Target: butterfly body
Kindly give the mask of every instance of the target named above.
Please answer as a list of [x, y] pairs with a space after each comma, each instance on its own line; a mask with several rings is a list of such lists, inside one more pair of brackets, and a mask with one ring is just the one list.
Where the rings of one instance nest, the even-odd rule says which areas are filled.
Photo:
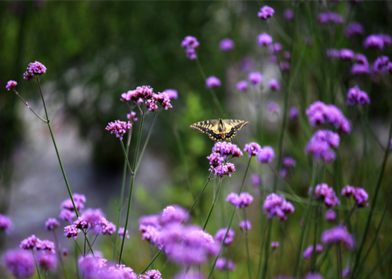
[[222, 140], [230, 141], [236, 136], [237, 131], [241, 129], [248, 124], [248, 121], [239, 120], [231, 119], [224, 119], [218, 118], [220, 119], [214, 119], [197, 122], [191, 125], [190, 127], [199, 131], [203, 133], [207, 133], [210, 139], [214, 141], [224, 141]]

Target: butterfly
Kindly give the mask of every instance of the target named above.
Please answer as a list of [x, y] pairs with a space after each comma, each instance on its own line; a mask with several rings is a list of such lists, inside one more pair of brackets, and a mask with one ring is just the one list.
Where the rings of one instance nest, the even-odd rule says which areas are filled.
[[214, 119], [197, 122], [189, 126], [203, 133], [207, 133], [210, 139], [214, 141], [221, 141], [225, 140], [230, 141], [236, 136], [237, 131], [241, 129], [249, 123], [248, 121], [239, 120], [231, 119], [224, 119], [218, 118], [220, 119]]

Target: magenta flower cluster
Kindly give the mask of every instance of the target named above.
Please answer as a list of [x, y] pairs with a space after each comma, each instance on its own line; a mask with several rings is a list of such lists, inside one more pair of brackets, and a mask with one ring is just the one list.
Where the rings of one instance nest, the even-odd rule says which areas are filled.
[[354, 87], [349, 89], [347, 96], [347, 104], [350, 105], [360, 104], [361, 105], [370, 104], [370, 100], [366, 92], [362, 91], [356, 86]]
[[370, 48], [371, 49], [381, 50], [385, 47], [383, 46], [390, 46], [392, 41], [390, 36], [385, 34], [373, 34], [369, 36], [364, 40], [363, 45], [366, 49]]
[[235, 264], [229, 259], [223, 258], [221, 257], [217, 259], [215, 266], [215, 268], [221, 270], [225, 270], [234, 271], [236, 268]]
[[12, 227], [12, 223], [11, 219], [7, 216], [2, 214], [0, 214], [0, 232], [2, 231], [6, 231], [4, 232], [9, 233], [11, 231]]
[[[336, 194], [332, 187], [329, 187], [326, 183], [323, 183], [316, 185], [313, 198], [315, 200], [319, 200], [323, 202], [328, 208], [331, 208], [335, 206], [340, 204], [340, 202], [336, 195]], [[311, 194], [312, 188], [311, 186], [309, 189], [309, 195]]]
[[221, 50], [225, 52], [229, 51], [233, 49], [234, 49], [235, 45], [234, 41], [228, 38], [226, 38], [222, 40], [219, 45]]
[[392, 73], [392, 62], [390, 62], [388, 57], [386, 56], [379, 56], [375, 61], [373, 65], [373, 72], [379, 74], [383, 74], [387, 72], [388, 72]]
[[20, 248], [24, 249], [25, 250], [34, 250], [38, 251], [43, 250], [47, 251], [51, 253], [54, 253], [55, 249], [55, 247], [54, 243], [48, 240], [41, 240], [34, 235], [31, 235], [31, 236], [21, 241]]
[[336, 155], [332, 148], [337, 148], [340, 142], [340, 138], [338, 134], [328, 130], [320, 130], [315, 132], [307, 144], [305, 149], [307, 154], [312, 154], [316, 160], [322, 158], [325, 162], [329, 163], [335, 160]]
[[265, 20], [273, 16], [275, 11], [274, 10], [274, 9], [268, 6], [263, 6], [258, 13], [258, 17], [263, 19]]
[[45, 226], [46, 230], [51, 231], [57, 228], [58, 226], [59, 228], [60, 223], [58, 222], [56, 218], [50, 218], [45, 222]]
[[257, 157], [258, 161], [261, 163], [271, 163], [275, 156], [273, 148], [269, 146], [265, 146], [258, 152]]
[[219, 87], [221, 86], [221, 82], [218, 78], [214, 76], [211, 76], [206, 79], [206, 87], [209, 88], [214, 88]]
[[36, 61], [28, 64], [27, 71], [23, 74], [23, 78], [26, 80], [30, 80], [33, 79], [34, 75], [38, 75], [45, 74], [47, 69], [43, 64], [37, 61]]
[[237, 89], [242, 92], [245, 92], [247, 90], [248, 86], [247, 81], [243, 80], [241, 82], [240, 80], [237, 84]]
[[358, 207], [368, 207], [369, 204], [367, 202], [368, 198], [368, 194], [367, 193], [363, 188], [350, 186], [351, 185], [348, 185], [342, 189], [341, 195], [347, 197], [348, 197], [352, 196], [354, 199]]
[[9, 91], [15, 88], [17, 84], [17, 82], [13, 80], [9, 80], [7, 83], [7, 84], [5, 88]]
[[327, 105], [321, 101], [317, 101], [312, 104], [309, 107], [306, 111], [306, 113], [312, 126], [320, 125], [325, 123], [329, 123], [333, 125], [337, 130], [342, 132], [342, 133], [346, 134], [350, 133], [351, 129], [351, 125], [350, 123], [343, 114], [336, 106], [332, 105]]
[[109, 130], [111, 134], [115, 134], [118, 139], [123, 140], [123, 137], [126, 132], [126, 131], [130, 130], [132, 126], [131, 122], [128, 121], [128, 122], [117, 120], [113, 121], [115, 122], [109, 122], [106, 128], [105, 128], [108, 132]]
[[324, 245], [329, 245], [337, 243], [341, 243], [345, 245], [347, 249], [351, 250], [355, 247], [355, 242], [353, 237], [350, 233], [349, 234], [345, 228], [338, 226], [333, 228], [326, 230], [322, 233], [321, 240]]
[[181, 47], [185, 47], [186, 48], [186, 52], [185, 50], [187, 57], [191, 60], [197, 59], [196, 50], [199, 46], [199, 43], [195, 37], [190, 36], [186, 36], [182, 42], [181, 45]]
[[258, 35], [257, 40], [258, 38], [258, 44], [261, 46], [268, 46], [272, 44], [273, 40], [273, 39], [269, 34], [265, 33], [260, 33], [262, 34]]
[[251, 229], [251, 225], [250, 221], [246, 220], [243, 220], [239, 222], [239, 226], [242, 231], [249, 231]]
[[[75, 209], [71, 199], [69, 198], [68, 198], [61, 203], [61, 211], [59, 215], [59, 218], [70, 223], [72, 223], [74, 218], [76, 217]], [[76, 209], [79, 211], [83, 209], [84, 208], [84, 204], [86, 201], [85, 195], [81, 194], [75, 193], [72, 195], [74, 200]]]
[[364, 30], [363, 25], [357, 22], [350, 22], [346, 27], [344, 31], [345, 36], [348, 38], [350, 38], [356, 35], [362, 35], [364, 34]]
[[263, 77], [260, 72], [251, 72], [248, 77], [249, 80], [251, 84], [253, 84], [255, 86], [260, 85], [262, 83], [263, 79]]
[[227, 196], [226, 201], [230, 203], [236, 207], [237, 208], [243, 208], [249, 206], [253, 201], [253, 197], [249, 193], [245, 192], [239, 195], [235, 193], [231, 193]]
[[[229, 245], [234, 239], [235, 233], [230, 227], [229, 231], [228, 228], [222, 228], [218, 230], [214, 237], [215, 240], [219, 242], [224, 242], [225, 245]], [[226, 235], [227, 233], [227, 237]]]
[[35, 265], [34, 258], [31, 252], [20, 249], [13, 249], [15, 250], [10, 250], [5, 253], [2, 259], [4, 265], [12, 275], [16, 278], [29, 278], [33, 276], [35, 271]]
[[282, 196], [272, 193], [267, 196], [263, 204], [263, 208], [265, 213], [268, 213], [268, 218], [272, 218], [275, 216], [279, 218], [279, 219], [283, 221], [287, 220], [287, 215], [292, 214], [295, 210], [294, 206], [289, 202], [285, 200]]
[[173, 107], [170, 102], [170, 97], [165, 92], [157, 94], [153, 92], [153, 88], [149, 86], [143, 85], [144, 86], [139, 86], [134, 90], [130, 90], [125, 93], [122, 93], [120, 100], [123, 102], [132, 102], [140, 106], [144, 103], [146, 107], [149, 111], [156, 111], [158, 108], [158, 102], [166, 110]]
[[226, 175], [231, 176], [231, 173], [235, 171], [235, 165], [227, 161], [232, 157], [239, 157], [243, 155], [242, 151], [236, 145], [229, 142], [217, 142], [212, 149], [212, 153], [206, 158], [209, 159], [210, 167], [209, 171], [218, 176], [222, 177]]
[[249, 153], [249, 158], [252, 158], [250, 157], [255, 156], [260, 152], [261, 148], [259, 144], [255, 142], [250, 142], [252, 143], [245, 144], [244, 151]]
[[329, 11], [327, 12], [318, 14], [318, 22], [321, 24], [335, 23], [336, 24], [343, 24], [344, 20], [342, 16], [339, 14]]
[[[313, 250], [314, 246], [312, 245], [309, 246], [304, 250], [303, 255], [304, 258], [309, 260], [310, 259], [313, 252]], [[315, 249], [317, 254], [319, 254], [323, 252], [323, 246], [321, 244], [317, 244]]]

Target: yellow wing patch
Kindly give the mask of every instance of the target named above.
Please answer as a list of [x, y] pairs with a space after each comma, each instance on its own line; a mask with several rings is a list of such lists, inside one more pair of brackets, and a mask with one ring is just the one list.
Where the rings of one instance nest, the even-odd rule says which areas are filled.
[[210, 139], [217, 141], [222, 141], [224, 140], [231, 141], [234, 137], [238, 131], [248, 124], [248, 121], [239, 120], [231, 119], [224, 119], [218, 118], [220, 119], [215, 119], [202, 121], [194, 123], [190, 127], [199, 131], [203, 133], [207, 133]]

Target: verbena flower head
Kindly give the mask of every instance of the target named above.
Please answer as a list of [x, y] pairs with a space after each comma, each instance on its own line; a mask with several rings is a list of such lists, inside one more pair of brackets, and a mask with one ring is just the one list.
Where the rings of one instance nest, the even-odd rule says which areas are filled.
[[218, 258], [215, 265], [215, 269], [224, 270], [234, 271], [236, 268], [235, 264], [230, 260], [228, 260], [225, 258], [219, 257], [221, 258]]
[[36, 246], [39, 241], [40, 243], [40, 241], [35, 235], [31, 235], [31, 236], [21, 241], [20, 248], [24, 249], [25, 250], [36, 250]]
[[333, 23], [336, 24], [343, 24], [344, 20], [342, 16], [339, 14], [333, 12], [327, 11], [329, 12], [321, 13], [318, 16], [318, 22], [321, 24]]
[[296, 162], [293, 158], [289, 157], [284, 157], [283, 160], [283, 166], [287, 168], [291, 168], [296, 166]]
[[45, 223], [45, 226], [46, 230], [50, 231], [55, 229], [61, 224], [56, 220], [58, 219], [53, 218], [49, 218]]
[[263, 34], [258, 35], [258, 44], [261, 46], [268, 46], [272, 44], [273, 40], [273, 39], [270, 35], [266, 33], [261, 33]]
[[280, 87], [278, 81], [275, 79], [271, 79], [269, 82], [269, 87], [272, 89], [270, 90], [277, 91], [281, 88]]
[[140, 106], [144, 103], [149, 111], [156, 111], [158, 108], [158, 103], [162, 105], [165, 110], [172, 108], [169, 95], [163, 92], [161, 93], [155, 94], [150, 86], [142, 85], [144, 86], [139, 86], [134, 90], [130, 90], [125, 93], [122, 93], [121, 96], [120, 101], [125, 102], [132, 102]]
[[328, 209], [325, 214], [324, 217], [325, 220], [331, 222], [335, 221], [336, 219], [336, 212], [331, 209]]
[[143, 274], [138, 277], [138, 279], [162, 279], [162, 277], [161, 273], [157, 270], [149, 270], [147, 271]]
[[389, 70], [388, 68], [389, 64], [389, 58], [386, 56], [379, 56], [375, 61], [373, 67], [374, 72], [381, 74], [383, 74]]
[[219, 45], [221, 50], [225, 52], [229, 51], [235, 48], [235, 44], [234, 41], [228, 38], [226, 38], [222, 40]]
[[[117, 265], [112, 265], [110, 266], [106, 265], [103, 271], [97, 273], [101, 276], [98, 278], [103, 279], [136, 279], [138, 278], [137, 274], [134, 272], [132, 268], [128, 267], [123, 264], [115, 264]], [[142, 278], [143, 277], [138, 277], [140, 278]]]
[[199, 43], [195, 37], [191, 36], [186, 36], [182, 42], [181, 45], [181, 47], [185, 47], [188, 48], [188, 47], [196, 49], [199, 47]]
[[384, 40], [382, 36], [378, 35], [370, 35], [364, 40], [363, 44], [366, 49], [370, 48], [371, 49], [375, 49], [382, 50], [384, 47]]
[[298, 119], [299, 113], [296, 107], [291, 107], [289, 111], [289, 115], [290, 119], [294, 120]]
[[219, 242], [223, 242], [224, 238], [225, 238], [226, 234], [227, 233], [227, 236], [224, 242], [225, 246], [226, 245], [230, 244], [233, 240], [235, 235], [235, 232], [231, 229], [230, 228], [228, 232], [227, 231], [228, 229], [229, 228], [222, 228], [218, 230], [214, 237], [215, 240]]
[[35, 265], [33, 256], [31, 252], [20, 249], [16, 249], [12, 250], [8, 250], [2, 257], [2, 261], [4, 265], [11, 274], [17, 278], [29, 278], [33, 276], [35, 271]]
[[[328, 208], [331, 208], [339, 204], [340, 204], [340, 202], [336, 195], [336, 194], [332, 187], [329, 187], [326, 183], [323, 183], [316, 185], [314, 193], [313, 199], [317, 200], [321, 200]], [[309, 195], [311, 192], [311, 187], [309, 190]]]
[[17, 84], [17, 82], [13, 80], [9, 80], [7, 83], [7, 84], [5, 88], [9, 91], [15, 88]]
[[161, 224], [165, 224], [173, 222], [177, 222], [179, 223], [183, 221], [187, 221], [188, 219], [188, 214], [186, 210], [182, 207], [178, 205], [170, 205], [163, 209], [162, 215], [161, 215], [159, 220]]
[[291, 59], [291, 55], [289, 51], [284, 51], [283, 55], [285, 60], [290, 61]]
[[243, 208], [248, 206], [253, 202], [253, 198], [249, 193], [245, 192], [238, 195], [236, 193], [232, 193], [227, 196], [226, 201], [227, 201], [232, 204], [238, 208]]
[[362, 91], [356, 86], [354, 87], [349, 89], [347, 96], [347, 104], [350, 105], [360, 104], [361, 105], [370, 104], [370, 100], [366, 92]]
[[106, 264], [107, 260], [103, 258], [101, 253], [98, 251], [94, 251], [94, 255], [90, 254], [89, 254], [85, 256], [81, 256], [78, 261], [81, 272], [85, 278], [97, 278], [102, 272], [106, 266]]
[[342, 277], [345, 278], [349, 276], [350, 272], [350, 265], [348, 265], [342, 272]]
[[[118, 231], [118, 233], [121, 239], [122, 238], [124, 237], [124, 227], [120, 227]], [[126, 238], [130, 238], [130, 236], [128, 230], [126, 230], [125, 238], [126, 236]]]
[[279, 43], [273, 43], [275, 44], [271, 44], [269, 47], [269, 50], [271, 54], [275, 54], [279, 53], [282, 49], [282, 45]]
[[339, 226], [324, 231], [321, 236], [321, 241], [322, 241], [324, 245], [329, 245], [337, 243], [341, 243], [345, 245], [347, 249], [351, 250], [354, 249], [355, 244], [353, 236], [349, 233], [347, 231], [345, 228]]
[[327, 49], [326, 53], [326, 57], [330, 59], [334, 59], [335, 60], [340, 58], [340, 50], [334, 49]]
[[113, 122], [109, 122], [107, 127], [105, 128], [108, 132], [109, 130], [112, 135], [114, 133], [116, 136], [117, 137], [121, 140], [123, 139], [123, 135], [125, 134], [127, 130], [130, 130], [132, 126], [131, 122], [128, 121], [128, 122], [117, 120]]
[[305, 150], [307, 154], [312, 154], [316, 160], [322, 158], [325, 162], [329, 163], [335, 160], [336, 156], [332, 148], [337, 148], [340, 142], [340, 138], [338, 134], [328, 130], [320, 130], [315, 133], [307, 144]]
[[366, 56], [360, 53], [356, 53], [355, 56], [355, 61], [359, 64], [363, 65], [367, 65], [369, 64], [367, 59]]
[[111, 235], [116, 232], [116, 225], [111, 222], [107, 222], [109, 223], [104, 227], [101, 229], [100, 233], [104, 235]]
[[215, 153], [220, 153], [225, 159], [227, 156], [238, 157], [243, 156], [243, 154], [240, 148], [236, 145], [230, 142], [217, 142], [218, 143], [215, 143], [213, 149], [212, 147], [212, 152]]
[[0, 231], [6, 231], [4, 232], [8, 233], [10, 232], [12, 228], [12, 224], [11, 220], [8, 216], [0, 214]]
[[133, 121], [131, 122], [135, 122], [139, 119], [136, 117], [136, 112], [132, 111], [132, 112], [127, 114], [127, 119]]
[[320, 101], [317, 101], [312, 104], [309, 107], [306, 111], [306, 113], [312, 126], [320, 125], [325, 123], [329, 123], [335, 126], [335, 128], [342, 132], [342, 133], [346, 134], [350, 133], [351, 129], [350, 123], [343, 114], [336, 106], [332, 105], [327, 105]]
[[283, 16], [286, 21], [290, 21], [294, 19], [294, 12], [290, 9], [285, 9], [283, 12]]
[[353, 50], [348, 49], [341, 49], [340, 52], [340, 58], [343, 60], [350, 61], [354, 60], [355, 55]]
[[259, 175], [257, 174], [253, 174], [251, 177], [251, 182], [253, 186], [257, 186], [260, 185], [261, 181], [261, 179]]
[[369, 75], [370, 73], [369, 65], [358, 64], [354, 64], [353, 66], [352, 64], [351, 70], [350, 70], [353, 75]]
[[280, 63], [280, 67], [283, 72], [288, 72], [290, 69], [290, 63], [287, 61], [283, 61]]
[[274, 14], [274, 9], [268, 6], [263, 6], [258, 13], [258, 17], [261, 18], [265, 20], [273, 16]]
[[241, 82], [240, 80], [237, 84], [237, 89], [242, 92], [245, 92], [247, 90], [248, 86], [248, 85], [247, 81], [243, 80]]
[[57, 258], [56, 254], [51, 253], [44, 251], [39, 251], [41, 252], [37, 253], [37, 260], [39, 267], [45, 271], [46, 272], [50, 270], [51, 271], [55, 271], [57, 266]]
[[257, 158], [260, 163], [271, 163], [275, 156], [273, 148], [269, 146], [264, 146], [259, 152], [257, 155]]
[[287, 215], [292, 214], [295, 210], [294, 206], [289, 202], [285, 200], [282, 196], [272, 193], [267, 196], [263, 204], [263, 208], [265, 213], [268, 213], [268, 218], [272, 218], [276, 215], [280, 220], [284, 221], [287, 220]]
[[71, 225], [64, 227], [64, 236], [69, 237], [67, 238], [71, 238], [71, 237], [75, 239], [76, 241], [77, 236], [79, 233], [79, 229], [77, 229], [75, 225]]
[[342, 189], [341, 195], [348, 197], [352, 196], [354, 199], [358, 207], [366, 207], [370, 204], [367, 203], [368, 198], [368, 194], [367, 193], [363, 188], [350, 186], [351, 185], [348, 185]]
[[356, 22], [352, 22], [348, 24], [344, 31], [346, 38], [350, 38], [356, 35], [363, 35], [364, 33], [364, 29], [362, 25], [360, 23]]
[[[308, 246], [305, 250], [304, 249], [303, 256], [304, 258], [309, 260], [310, 259], [313, 252], [313, 247], [314, 249], [313, 245]], [[316, 247], [316, 254], [319, 254], [323, 252], [323, 246], [321, 244], [317, 244]]]
[[249, 158], [253, 157], [251, 156], [255, 156], [259, 153], [257, 152], [260, 152], [261, 148], [259, 144], [255, 142], [250, 142], [252, 143], [246, 144], [245, 143], [244, 152], [248, 152], [249, 154]]
[[276, 113], [277, 115], [280, 111], [280, 108], [278, 104], [276, 102], [270, 101], [272, 102], [269, 102], [267, 106], [267, 110], [271, 113]]
[[261, 73], [257, 72], [251, 72], [248, 77], [249, 81], [255, 86], [261, 84], [263, 80], [263, 75], [262, 77]]
[[207, 88], [211, 88], [220, 87], [221, 85], [221, 81], [217, 78], [215, 76], [211, 76], [206, 79], [206, 86]]
[[323, 279], [322, 275], [318, 273], [307, 273], [304, 278], [305, 279]]
[[167, 89], [165, 90], [161, 93], [165, 93], [169, 98], [170, 99], [178, 99], [178, 91], [174, 89]]
[[38, 75], [45, 74], [47, 69], [43, 64], [37, 61], [36, 61], [28, 64], [27, 70], [23, 75], [25, 80], [30, 80], [32, 79], [34, 75]]
[[242, 231], [249, 231], [251, 229], [251, 225], [250, 221], [246, 220], [242, 220], [244, 221], [240, 221], [239, 226]]
[[67, 210], [69, 209], [62, 209], [59, 215], [59, 218], [65, 221], [69, 221], [67, 222], [72, 223], [73, 221], [73, 217], [74, 219], [76, 217], [76, 213], [73, 211]]
[[279, 247], [279, 242], [276, 241], [272, 241], [271, 243], [271, 247], [273, 250]]

